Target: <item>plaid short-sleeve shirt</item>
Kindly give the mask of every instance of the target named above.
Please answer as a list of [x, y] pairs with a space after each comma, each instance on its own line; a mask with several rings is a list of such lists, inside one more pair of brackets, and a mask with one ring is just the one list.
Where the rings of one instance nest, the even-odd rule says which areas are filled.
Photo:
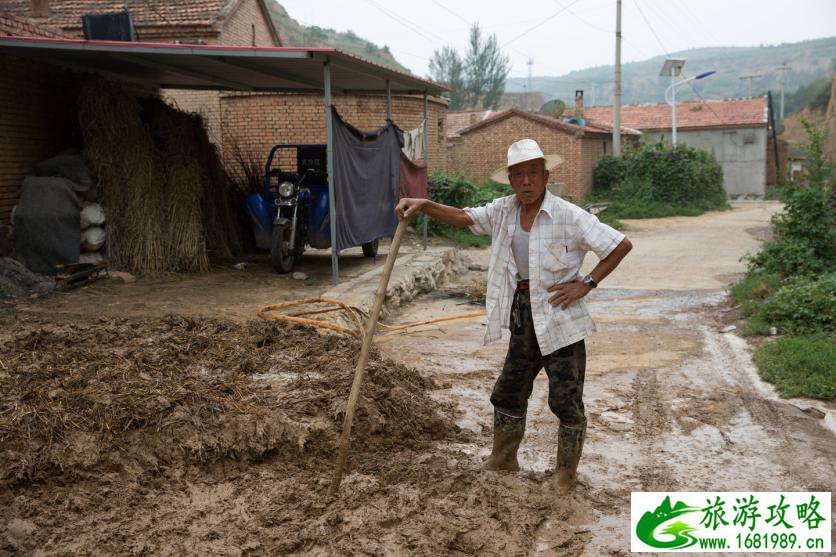
[[[578, 277], [585, 254], [591, 250], [602, 260], [624, 239], [624, 235], [600, 221], [597, 217], [547, 191], [529, 234], [529, 279], [532, 314], [536, 335], [542, 354], [547, 354], [585, 338], [596, 329], [583, 299], [574, 302], [566, 310], [552, 306], [547, 300], [554, 294], [546, 290], [554, 284], [568, 282]], [[488, 321], [484, 340], [486, 344], [500, 339], [502, 329], [508, 329], [512, 302], [515, 290], [517, 269], [511, 249], [515, 228], [518, 224], [521, 204], [512, 195], [497, 199], [485, 206], [463, 209], [474, 223], [469, 229], [475, 234], [490, 235], [492, 239], [487, 284], [486, 306]]]

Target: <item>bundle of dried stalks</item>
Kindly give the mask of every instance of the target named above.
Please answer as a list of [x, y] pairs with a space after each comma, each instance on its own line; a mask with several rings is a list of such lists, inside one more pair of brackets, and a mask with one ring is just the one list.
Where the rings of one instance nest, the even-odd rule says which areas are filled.
[[83, 87], [79, 97], [79, 116], [83, 137], [85, 158], [98, 180], [101, 200], [109, 217], [109, 254], [113, 266], [137, 273], [207, 271], [211, 261], [225, 262], [241, 251], [241, 241], [237, 223], [230, 207], [230, 185], [215, 147], [209, 140], [201, 116], [178, 111], [156, 97], [138, 98], [118, 84], [96, 79]]

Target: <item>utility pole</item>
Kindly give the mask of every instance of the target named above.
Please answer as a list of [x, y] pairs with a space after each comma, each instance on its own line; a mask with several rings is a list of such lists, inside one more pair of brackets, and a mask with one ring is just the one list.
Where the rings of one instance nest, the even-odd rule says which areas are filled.
[[784, 116], [784, 92], [786, 72], [791, 68], [784, 62], [777, 70], [781, 72], [780, 87], [780, 119], [783, 120]]
[[748, 98], [752, 98], [752, 81], [759, 78], [764, 77], [760, 74], [750, 74], [744, 75], [739, 77], [739, 79], [744, 80], [748, 80]]
[[530, 94], [532, 91], [532, 68], [534, 61], [531, 57], [527, 60], [528, 70], [528, 93]]
[[613, 156], [619, 156], [621, 152], [621, 140], [620, 136], [621, 120], [621, 24], [622, 0], [617, 0], [616, 19], [616, 36], [615, 59], [614, 81], [615, 85], [614, 96], [614, 112], [612, 137], [613, 147]]

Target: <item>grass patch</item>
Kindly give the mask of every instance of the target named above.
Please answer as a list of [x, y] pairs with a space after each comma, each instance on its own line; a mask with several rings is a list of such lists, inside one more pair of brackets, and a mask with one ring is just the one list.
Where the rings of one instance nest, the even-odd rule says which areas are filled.
[[782, 186], [767, 186], [765, 190], [764, 200], [781, 200], [782, 189], [783, 190]]
[[484, 235], [477, 235], [472, 233], [468, 228], [445, 227], [439, 231], [437, 235], [455, 243], [460, 246], [478, 248], [490, 246], [491, 242], [491, 237]]
[[675, 216], [698, 216], [708, 211], [715, 210], [727, 210], [732, 207], [727, 203], [720, 205], [711, 206], [695, 204], [681, 205], [659, 202], [613, 201], [608, 206], [607, 212], [611, 212], [617, 218], [637, 219], [648, 218], [659, 218]]
[[622, 230], [622, 224], [616, 214], [608, 209], [596, 215], [602, 223], [606, 224], [617, 230]]
[[732, 298], [735, 302], [742, 303], [750, 301], [759, 301], [764, 299], [770, 295], [778, 289], [780, 285], [780, 277], [775, 273], [763, 273], [751, 272], [746, 275], [738, 282], [732, 286], [730, 293]]
[[754, 354], [754, 358], [761, 371], [763, 377], [774, 384], [782, 397], [805, 396], [825, 399], [836, 397], [836, 368], [833, 364], [836, 360], [836, 346], [831, 338], [821, 335], [801, 335], [799, 336], [787, 337], [763, 344]]

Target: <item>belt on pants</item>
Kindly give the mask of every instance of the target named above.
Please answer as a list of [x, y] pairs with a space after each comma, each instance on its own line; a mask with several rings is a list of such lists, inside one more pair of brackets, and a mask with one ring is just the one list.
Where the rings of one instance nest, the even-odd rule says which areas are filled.
[[520, 290], [529, 290], [529, 280], [521, 280], [517, 281], [517, 289]]

